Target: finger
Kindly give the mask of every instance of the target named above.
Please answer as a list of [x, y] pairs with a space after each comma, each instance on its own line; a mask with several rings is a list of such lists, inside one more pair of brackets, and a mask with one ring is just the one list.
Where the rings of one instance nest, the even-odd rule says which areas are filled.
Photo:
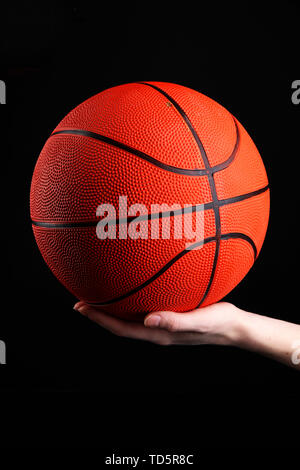
[[85, 302], [84, 301], [80, 301], [76, 303], [73, 308], [74, 310], [79, 311], [79, 308], [83, 305], [85, 305]]
[[144, 321], [144, 326], [152, 328], [159, 328], [164, 329], [171, 332], [185, 332], [198, 331], [205, 332], [206, 325], [207, 321], [206, 322], [205, 308], [199, 309], [189, 312], [185, 313], [179, 313], [168, 311], [161, 311], [152, 313], [147, 316]]
[[173, 332], [172, 335], [172, 344], [177, 345], [197, 345], [210, 344], [210, 343], [208, 335], [198, 332]]
[[153, 342], [160, 344], [170, 344], [171, 340], [166, 331], [160, 330], [155, 331], [145, 327], [142, 323], [132, 322], [122, 320], [111, 316], [82, 302], [80, 302], [73, 307], [82, 314], [102, 327], [108, 330], [114, 334], [120, 336]]
[[127, 326], [124, 320], [119, 319], [107, 314], [99, 309], [88, 305], [83, 302], [80, 302], [73, 307], [77, 310], [83, 315], [87, 317], [91, 320], [97, 323], [101, 326], [107, 329], [116, 334], [120, 334], [127, 330]]

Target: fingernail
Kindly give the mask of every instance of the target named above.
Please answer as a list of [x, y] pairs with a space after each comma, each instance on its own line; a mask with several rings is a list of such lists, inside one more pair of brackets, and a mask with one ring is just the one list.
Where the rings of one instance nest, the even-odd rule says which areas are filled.
[[77, 304], [75, 304], [73, 308], [74, 310], [80, 312], [78, 313], [84, 314], [84, 312], [82, 310], [82, 306], [81, 306]]
[[158, 327], [160, 323], [161, 319], [161, 317], [157, 315], [152, 315], [148, 317], [147, 317], [145, 321], [145, 326], [150, 327]]

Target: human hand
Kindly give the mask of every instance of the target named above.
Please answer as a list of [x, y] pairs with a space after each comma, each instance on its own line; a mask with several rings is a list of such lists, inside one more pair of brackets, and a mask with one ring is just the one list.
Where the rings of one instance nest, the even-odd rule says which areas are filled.
[[91, 306], [81, 301], [75, 304], [74, 309], [114, 334], [119, 336], [148, 341], [161, 345], [172, 345], [179, 344], [192, 345], [207, 344], [230, 345], [235, 346], [262, 354], [300, 370], [300, 363], [299, 348], [295, 349], [300, 343], [300, 325], [244, 311], [227, 302], [221, 302], [185, 313], [177, 313], [169, 311], [154, 312], [147, 315], [142, 323], [125, 321], [111, 316], [97, 308]]
[[222, 302], [185, 313], [177, 313], [169, 311], [154, 312], [147, 315], [144, 320], [144, 324], [136, 322], [131, 322], [113, 317], [104, 312], [81, 301], [74, 305], [74, 309], [114, 334], [119, 336], [148, 341], [162, 345], [183, 344], [197, 345], [200, 344], [218, 344], [222, 345], [233, 344], [238, 340], [239, 334], [239, 324], [238, 319], [242, 311], [230, 303]]

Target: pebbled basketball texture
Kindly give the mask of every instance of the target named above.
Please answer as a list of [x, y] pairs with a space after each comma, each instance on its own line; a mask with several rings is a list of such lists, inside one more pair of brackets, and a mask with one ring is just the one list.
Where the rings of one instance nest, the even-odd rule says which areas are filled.
[[[76, 298], [100, 306], [103, 310], [126, 319], [142, 319], [147, 312], [159, 310], [171, 310], [182, 312], [217, 302], [232, 290], [249, 271], [261, 249], [267, 228], [269, 212], [269, 191], [267, 175], [257, 148], [241, 124], [222, 106], [199, 92], [176, 84], [161, 82], [138, 82], [113, 87], [90, 98], [70, 112], [58, 125], [45, 143], [35, 167], [31, 187], [30, 204], [34, 235], [42, 256], [54, 274]], [[144, 204], [150, 213], [151, 204], [204, 205], [204, 239], [202, 248], [186, 250], [187, 238], [174, 239], [174, 227], [171, 223], [171, 238], [108, 239], [100, 240], [96, 234], [96, 226], [99, 221], [95, 211], [100, 204], [111, 203], [117, 210], [120, 195], [126, 195], [128, 206], [137, 203]], [[163, 217], [158, 222], [162, 229]]]

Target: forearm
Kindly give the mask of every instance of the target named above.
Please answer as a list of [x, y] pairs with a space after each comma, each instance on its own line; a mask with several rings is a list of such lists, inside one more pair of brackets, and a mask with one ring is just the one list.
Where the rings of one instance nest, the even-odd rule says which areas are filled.
[[234, 325], [235, 332], [233, 344], [241, 348], [253, 351], [272, 358], [285, 364], [300, 370], [300, 325], [298, 325], [240, 310]]

